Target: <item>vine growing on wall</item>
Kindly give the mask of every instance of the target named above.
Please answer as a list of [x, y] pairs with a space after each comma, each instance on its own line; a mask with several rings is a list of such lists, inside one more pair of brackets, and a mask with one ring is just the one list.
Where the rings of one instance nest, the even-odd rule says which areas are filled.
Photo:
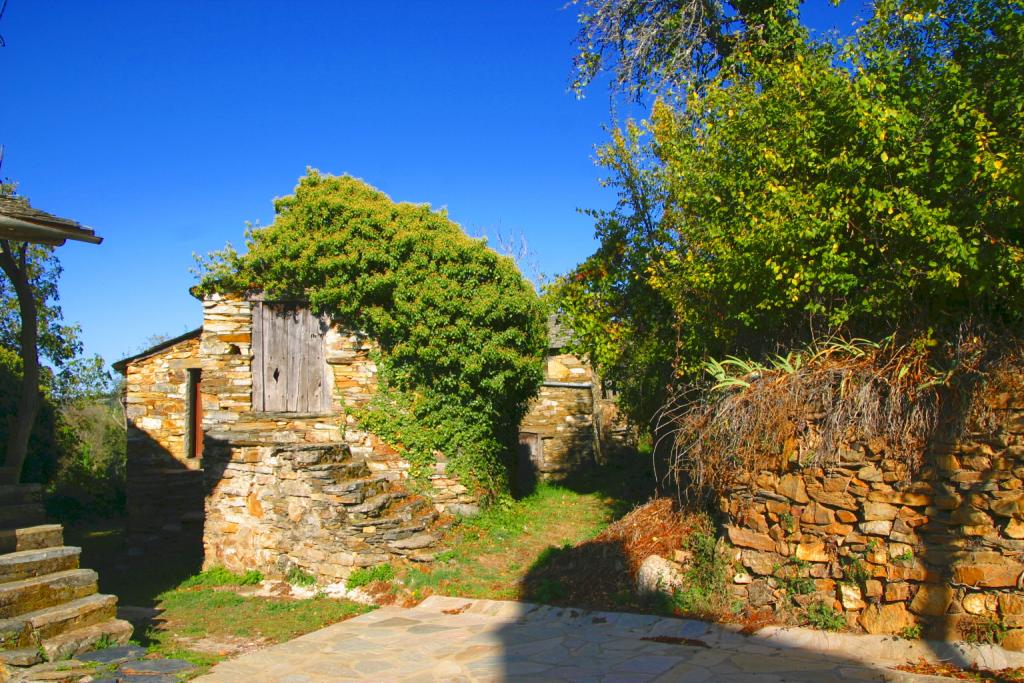
[[439, 457], [447, 458], [448, 470], [485, 495], [501, 494], [507, 487], [507, 459], [514, 446], [519, 423], [542, 378], [541, 361], [546, 344], [541, 301], [510, 258], [498, 255], [482, 241], [470, 238], [442, 212], [421, 204], [396, 203], [370, 185], [349, 176], [331, 176], [312, 170], [300, 179], [293, 195], [275, 200], [276, 217], [272, 225], [247, 231], [244, 255], [229, 246], [200, 261], [201, 277], [196, 294], [261, 292], [274, 297], [304, 297], [315, 314], [329, 314], [339, 325], [364, 332], [380, 343], [378, 394], [358, 416], [366, 427], [399, 449], [413, 465], [414, 474], [428, 474]]

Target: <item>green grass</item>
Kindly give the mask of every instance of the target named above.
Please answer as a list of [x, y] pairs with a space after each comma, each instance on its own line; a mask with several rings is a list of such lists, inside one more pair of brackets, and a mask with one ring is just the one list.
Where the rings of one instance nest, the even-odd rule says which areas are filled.
[[300, 587], [309, 588], [316, 586], [317, 582], [314, 575], [297, 567], [292, 567], [287, 574], [286, 579], [289, 584]]
[[[505, 497], [475, 517], [461, 522], [447, 538], [450, 550], [440, 555], [430, 569], [412, 567], [400, 578], [416, 599], [432, 593], [480, 598], [513, 599], [523, 598], [521, 582], [528, 573], [563, 548], [592, 538], [630, 506], [615, 494], [610, 495], [598, 486], [571, 487], [541, 482], [530, 495], [518, 500]], [[565, 593], [565, 587], [549, 581], [541, 589], [541, 593], [530, 596], [534, 600], [556, 600]]]
[[361, 587], [379, 581], [390, 581], [394, 579], [396, 575], [394, 568], [389, 564], [385, 563], [371, 567], [361, 568], [357, 569], [350, 574], [345, 583], [347, 589], [351, 589]]
[[250, 570], [240, 574], [231, 571], [223, 567], [217, 566], [201, 572], [187, 579], [179, 585], [179, 588], [187, 588], [203, 586], [211, 587], [226, 586], [237, 586], [256, 585], [262, 582], [263, 576], [261, 572], [254, 570]]
[[[370, 607], [320, 596], [305, 600], [250, 597], [236, 593], [236, 587], [257, 583], [263, 578], [256, 572], [238, 574], [217, 566], [200, 572], [201, 543], [185, 549], [158, 547], [159, 555], [128, 556], [122, 519], [68, 529], [68, 543], [83, 546], [82, 565], [99, 571], [102, 590], [118, 595], [121, 604], [162, 608], [157, 625], [135, 634], [135, 641], [164, 656], [180, 658], [196, 664], [200, 673], [231, 654], [231, 639], [270, 644], [280, 642], [368, 611]], [[519, 500], [508, 498], [472, 519], [459, 522], [445, 539], [448, 549], [427, 567], [382, 565], [357, 571], [349, 578], [349, 586], [398, 578], [414, 596], [423, 597], [432, 593], [504, 599], [524, 597], [521, 582], [536, 567], [572, 545], [591, 538], [646, 497], [652, 486], [642, 467], [612, 467], [593, 477], [584, 476], [567, 485], [539, 484], [533, 493]], [[531, 598], [557, 600], [567, 588], [558, 580], [542, 584]], [[292, 573], [287, 578], [294, 583], [301, 577]]]
[[224, 655], [190, 647], [192, 643], [200, 639], [217, 640], [245, 639], [270, 644], [282, 642], [368, 611], [373, 608], [348, 601], [319, 597], [303, 600], [276, 599], [244, 596], [223, 587], [240, 584], [208, 584], [199, 575], [184, 582], [179, 587], [159, 595], [159, 604], [162, 609], [160, 625], [149, 630], [141, 640], [152, 651], [168, 657], [182, 658], [204, 668], [224, 659]]

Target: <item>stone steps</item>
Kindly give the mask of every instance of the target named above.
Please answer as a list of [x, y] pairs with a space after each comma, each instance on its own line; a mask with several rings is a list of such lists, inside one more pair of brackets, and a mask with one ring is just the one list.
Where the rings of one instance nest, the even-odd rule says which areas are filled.
[[63, 546], [63, 528], [58, 524], [46, 524], [12, 529], [0, 530], [0, 553], [6, 553]]
[[116, 597], [111, 595], [93, 594], [61, 604], [26, 613], [10, 619], [0, 620], [0, 633], [21, 633], [18, 646], [30, 646], [73, 630], [106, 622], [116, 618]]
[[367, 498], [361, 503], [354, 505], [346, 506], [346, 511], [357, 519], [362, 516], [371, 517], [380, 517], [382, 512], [394, 501], [408, 496], [408, 493], [401, 491], [391, 491], [378, 494]]
[[88, 569], [73, 569], [22, 580], [0, 584], [0, 619], [12, 618], [24, 613], [43, 609], [95, 594], [98, 589], [98, 576], [95, 571]]
[[57, 661], [67, 659], [92, 650], [99, 642], [104, 641], [108, 644], [121, 645], [127, 644], [134, 629], [129, 622], [119, 619], [112, 619], [104, 622], [76, 628], [51, 638], [47, 638], [32, 646], [0, 651], [0, 662], [12, 667], [29, 667], [44, 661]]
[[113, 618], [102, 622], [77, 628], [44, 640], [39, 644], [43, 654], [47, 660], [52, 661], [69, 658], [92, 650], [99, 641], [104, 640], [111, 644], [124, 645], [130, 640], [133, 630], [132, 624], [124, 620]]
[[386, 491], [390, 484], [386, 477], [380, 476], [373, 477], [363, 477], [352, 479], [342, 480], [337, 483], [322, 487], [322, 491], [326, 494], [338, 497], [338, 502], [344, 505], [361, 504], [368, 498], [378, 495]]
[[0, 583], [15, 581], [37, 576], [78, 568], [79, 564], [80, 548], [69, 546], [37, 549], [13, 552], [0, 556]]
[[27, 667], [48, 660], [65, 659], [92, 649], [99, 643], [127, 643], [132, 631], [130, 623], [116, 619], [116, 596], [98, 594], [98, 576], [95, 571], [79, 568], [80, 548], [63, 545], [63, 527], [57, 524], [13, 525], [9, 522], [41, 512], [41, 488], [37, 486], [0, 486], [0, 613], [0, 671], [6, 666]]

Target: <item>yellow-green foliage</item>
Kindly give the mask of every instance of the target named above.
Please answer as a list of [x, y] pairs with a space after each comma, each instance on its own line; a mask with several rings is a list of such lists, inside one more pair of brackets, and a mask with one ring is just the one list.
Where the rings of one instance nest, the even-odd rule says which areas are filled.
[[707, 86], [691, 91], [686, 104], [656, 103], [650, 120], [621, 130], [598, 157], [620, 190], [620, 209], [598, 216], [599, 251], [562, 282], [563, 304], [580, 339], [608, 378], [618, 382], [627, 400], [652, 394], [632, 386], [640, 376], [657, 390], [670, 362], [681, 374], [698, 377], [707, 355], [753, 358], [833, 333], [846, 337], [880, 338], [897, 330], [913, 334], [952, 329], [967, 317], [1020, 326], [1024, 291], [1024, 76], [1019, 64], [1024, 44], [1024, 17], [1018, 3], [1001, 0], [885, 0], [873, 4], [874, 16], [846, 43], [830, 44], [812, 39], [791, 2], [782, 2], [736, 42]]
[[239, 255], [229, 248], [213, 256], [197, 290], [231, 292], [261, 291], [273, 295], [306, 297], [314, 313], [329, 313], [339, 324], [365, 332], [380, 342], [380, 392], [361, 417], [367, 426], [400, 447], [421, 475], [428, 472], [438, 450], [448, 456], [450, 470], [489, 493], [502, 492], [507, 481], [503, 458], [510, 452], [521, 416], [542, 379], [541, 360], [545, 347], [542, 304], [529, 283], [525, 281], [512, 260], [490, 250], [482, 240], [471, 239], [442, 212], [425, 205], [399, 204], [360, 180], [310, 172], [300, 180], [294, 194], [275, 201], [276, 217], [273, 225], [247, 233], [248, 254]]

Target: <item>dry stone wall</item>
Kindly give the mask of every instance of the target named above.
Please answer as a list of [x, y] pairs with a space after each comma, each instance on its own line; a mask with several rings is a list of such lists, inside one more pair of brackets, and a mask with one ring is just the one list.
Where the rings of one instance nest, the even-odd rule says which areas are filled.
[[754, 485], [738, 488], [719, 501], [737, 565], [732, 588], [736, 596], [754, 608], [790, 608], [820, 602], [844, 613], [848, 622], [874, 634], [912, 634], [919, 628], [927, 636], [946, 639], [998, 640], [1009, 649], [1024, 650], [1024, 399], [1003, 395], [989, 398], [989, 406], [1007, 428], [994, 433], [975, 433], [926, 457], [922, 468], [911, 474], [904, 460], [893, 457], [883, 439], [848, 444], [833, 468], [799, 467], [799, 444], [791, 444], [783, 471], [761, 471]]
[[130, 532], [136, 542], [189, 530], [188, 538], [198, 536], [197, 526], [202, 523], [203, 492], [199, 458], [192, 457], [186, 435], [189, 431], [187, 400], [190, 369], [198, 368], [199, 338], [198, 333], [154, 354], [131, 361], [123, 367], [126, 379], [127, 454], [126, 493]]
[[574, 354], [554, 353], [546, 358], [545, 380], [521, 424], [520, 432], [535, 435], [539, 443], [530, 455], [533, 467], [540, 479], [559, 479], [596, 462], [603, 462], [609, 451], [628, 447], [632, 442], [632, 434], [613, 401], [602, 397], [600, 381], [589, 364]]
[[207, 510], [206, 565], [222, 565], [237, 571], [256, 568], [271, 576], [283, 576], [296, 567], [328, 582], [344, 580], [354, 568], [379, 564], [397, 556], [425, 562], [434, 558], [430, 549], [438, 540], [434, 526], [439, 516], [428, 500], [374, 472], [343, 443], [321, 445], [303, 443], [266, 446], [240, 446], [233, 449], [231, 460], [225, 464]]
[[409, 465], [397, 451], [361, 427], [351, 412], [371, 399], [377, 386], [372, 340], [331, 327], [324, 336], [325, 358], [333, 384], [333, 400], [330, 412], [316, 414], [252, 412], [252, 301], [212, 295], [204, 303], [204, 324], [200, 353], [202, 359], [205, 446], [204, 465], [208, 488], [204, 540], [206, 564], [221, 564], [236, 570], [257, 568], [269, 575], [280, 575], [295, 567], [331, 581], [344, 578], [356, 567], [379, 563], [396, 556], [429, 561], [438, 539], [435, 527], [445, 513], [471, 511], [477, 502], [464, 486], [447, 477], [441, 461], [424, 496], [410, 493]]
[[187, 430], [186, 396], [188, 385], [188, 369], [198, 367], [199, 339], [197, 335], [171, 346], [151, 356], [143, 358], [126, 365], [126, 409], [129, 449], [132, 459], [140, 463], [162, 466], [170, 464], [169, 459], [184, 468], [198, 469], [200, 464], [197, 459], [188, 457], [185, 451], [185, 434]]

